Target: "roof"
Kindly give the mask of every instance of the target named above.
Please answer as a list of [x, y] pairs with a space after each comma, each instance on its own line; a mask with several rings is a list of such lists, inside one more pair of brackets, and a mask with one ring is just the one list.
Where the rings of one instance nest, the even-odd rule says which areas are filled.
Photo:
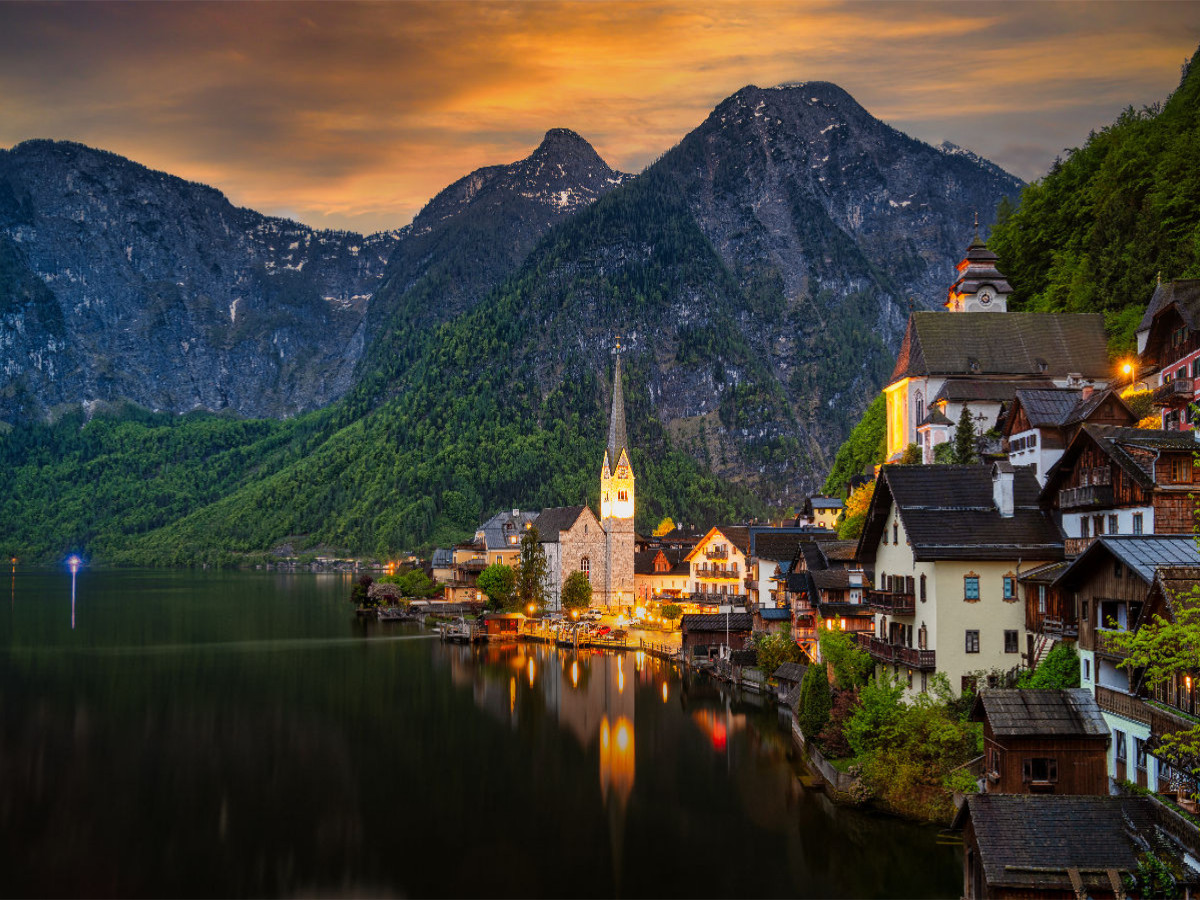
[[[537, 511], [516, 511], [517, 515], [513, 517], [513, 511], [506, 510], [493, 516], [477, 529], [477, 533], [482, 532], [487, 549], [491, 550], [500, 548], [511, 549], [513, 545], [507, 541], [506, 537], [512, 534], [516, 534], [519, 542], [520, 533], [540, 515]], [[506, 526], [512, 526], [511, 530], [506, 529]]]
[[840, 509], [844, 507], [844, 503], [840, 498], [822, 497], [813, 497], [808, 501], [814, 509], [824, 509], [829, 508]]
[[1025, 379], [1021, 380], [1001, 379], [951, 378], [946, 380], [931, 402], [935, 404], [943, 400], [954, 402], [975, 401], [985, 401], [1000, 402], [1013, 399], [1017, 391], [1023, 388], [1047, 389], [1054, 386], [1053, 382], [1047, 379]]
[[1171, 605], [1181, 601], [1194, 604], [1196, 595], [1195, 590], [1200, 584], [1200, 566], [1163, 566], [1156, 569], [1155, 576], [1155, 587], [1161, 591]]
[[584, 506], [570, 506], [545, 509], [533, 522], [533, 527], [537, 529], [540, 543], [549, 543], [558, 541], [560, 533], [571, 528], [588, 507]]
[[953, 426], [955, 423], [951, 420], [937, 407], [930, 407], [930, 411], [922, 421], [918, 423], [918, 427], [929, 426]]
[[797, 548], [802, 541], [809, 539], [809, 535], [794, 529], [761, 529], [753, 526], [750, 530], [751, 552], [753, 556], [761, 559], [778, 562], [791, 561], [795, 555]]
[[436, 568], [447, 568], [453, 565], [453, 549], [449, 548], [436, 548], [433, 553], [431, 561], [431, 567]]
[[816, 545], [819, 551], [828, 562], [841, 561], [853, 561], [856, 555], [858, 542], [854, 540], [839, 540], [835, 541], [826, 541]]
[[810, 571], [808, 574], [818, 590], [833, 590], [848, 589], [849, 585], [849, 571], [842, 568]]
[[1070, 564], [1070, 561], [1065, 560], [1048, 563], [1023, 572], [1018, 575], [1018, 581], [1025, 583], [1029, 582], [1051, 584], [1063, 573]]
[[872, 563], [892, 504], [896, 506], [917, 561], [949, 559], [978, 560], [1055, 560], [1063, 557], [1063, 539], [1052, 518], [1037, 505], [1038, 483], [1029, 467], [1017, 467], [1013, 473], [1013, 516], [1003, 517], [994, 505], [991, 466], [980, 465], [883, 466], [859, 543], [858, 559]]
[[827, 602], [817, 601], [816, 606], [818, 611], [822, 618], [863, 617], [874, 615], [873, 608], [869, 605], [844, 601]]
[[1119, 405], [1125, 409], [1128, 414], [1128, 421], [1132, 424], [1137, 421], [1137, 416], [1128, 406], [1118, 393], [1110, 388], [1093, 391], [1089, 397], [1085, 398], [1081, 397], [1077, 404], [1069, 413], [1064, 423], [1066, 425], [1071, 425], [1086, 422], [1089, 417], [1098, 410], [1103, 403], [1110, 397], [1114, 398]]
[[1154, 581], [1156, 569], [1163, 566], [1191, 566], [1200, 565], [1200, 551], [1197, 547], [1195, 536], [1190, 535], [1104, 535], [1096, 538], [1088, 546], [1063, 572], [1055, 584], [1068, 588], [1075, 586], [1090, 566], [1106, 553], [1121, 561], [1127, 569], [1148, 585]]
[[1082, 395], [1082, 390], [1071, 388], [1023, 388], [1017, 390], [1014, 396], [1021, 406], [1031, 426], [1035, 428], [1061, 427], [1078, 404]]
[[611, 465], [614, 469], [619, 463], [621, 456], [628, 451], [626, 432], [626, 420], [624, 408], [621, 372], [621, 358], [619, 341], [614, 365], [613, 388], [610, 421], [606, 454]]
[[1103, 316], [1099, 314], [986, 312], [976, 313], [955, 313], [918, 311], [911, 314], [896, 364], [889, 383], [911, 376], [942, 375], [1025, 375], [1043, 378], [1060, 377], [1075, 373], [1085, 377], [1108, 378], [1108, 358]]
[[782, 608], [759, 608], [759, 616], [765, 621], [790, 621], [791, 615], [790, 609]]
[[750, 555], [750, 526], [715, 526], [708, 531], [701, 540], [694, 545], [687, 556], [689, 561], [696, 555], [700, 547], [706, 544], [712, 539], [718, 535], [722, 536], [732, 544], [745, 555]]
[[803, 664], [792, 662], [785, 662], [780, 665], [771, 676], [776, 680], [785, 681], [798, 682], [802, 681], [806, 672], [808, 667]]
[[[690, 567], [687, 561], [687, 552], [681, 548], [653, 547], [644, 551], [636, 552], [634, 558], [634, 572], [638, 575], [686, 576], [690, 574]], [[671, 566], [666, 572], [656, 572], [654, 565], [657, 558], [661, 552]]]
[[1094, 424], [1084, 424], [1061, 457], [1048, 471], [1043, 491], [1047, 496], [1058, 490], [1056, 482], [1060, 476], [1070, 471], [1075, 460], [1089, 441], [1094, 443], [1135, 481], [1148, 490], [1154, 489], [1153, 459], [1160, 451], [1168, 450], [1197, 451], [1200, 446], [1190, 431], [1174, 431]]
[[985, 717], [997, 737], [1061, 737], [1108, 738], [1111, 733], [1090, 690], [1080, 688], [1059, 690], [983, 690], [977, 695], [971, 718], [981, 722]]
[[1149, 330], [1157, 314], [1171, 304], [1178, 304], [1181, 314], [1190, 327], [1197, 329], [1196, 312], [1200, 305], [1200, 278], [1190, 280], [1179, 280], [1159, 283], [1137, 328], [1138, 332]]
[[748, 613], [733, 613], [725, 614], [686, 614], [681, 617], [681, 629], [686, 632], [724, 632], [727, 628], [731, 631], [751, 631], [753, 627], [752, 616]]
[[1086, 887], [1111, 891], [1105, 872], [1111, 869], [1125, 873], [1137, 870], [1139, 847], [1129, 830], [1150, 837], [1154, 832], [1154, 817], [1150, 798], [1074, 795], [982, 794], [968, 796], [964, 809], [969, 814], [978, 843], [979, 855], [989, 887], [1001, 886], [1072, 889], [1070, 869], [1075, 869]]

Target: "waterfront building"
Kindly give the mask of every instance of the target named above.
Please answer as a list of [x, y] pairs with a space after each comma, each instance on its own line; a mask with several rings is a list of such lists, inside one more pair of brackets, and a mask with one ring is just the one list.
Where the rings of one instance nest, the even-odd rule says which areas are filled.
[[544, 509], [533, 524], [546, 557], [547, 573], [545, 596], [546, 609], [561, 610], [561, 597], [563, 585], [572, 572], [581, 571], [593, 585], [593, 604], [600, 605], [595, 599], [595, 584], [605, 584], [604, 568], [607, 563], [607, 536], [594, 512], [586, 505]]
[[1009, 671], [1019, 666], [1025, 614], [1017, 588], [1020, 571], [1062, 559], [1062, 540], [1053, 521], [1037, 504], [1037, 483], [1030, 469], [1015, 469], [1002, 462], [989, 466], [883, 466], [857, 549], [858, 562], [868, 571], [873, 586], [866, 598], [875, 611], [875, 633], [859, 633], [859, 643], [870, 653], [880, 670], [889, 670], [915, 690], [925, 690], [933, 672], [945, 673], [954, 692], [970, 687], [981, 672]]
[[685, 614], [681, 619], [681, 647], [684, 654], [690, 658], [697, 657], [716, 658], [723, 646], [732, 650], [742, 650], [752, 647], [753, 622], [750, 613], [735, 613]]
[[690, 569], [690, 602], [704, 608], [714, 608], [721, 605], [737, 605], [745, 609], [748, 602], [748, 591], [743, 580], [747, 576], [750, 551], [749, 526], [721, 526], [711, 528], [686, 556]]
[[1107, 534], [1191, 534], [1196, 523], [1195, 485], [1200, 479], [1194, 456], [1200, 445], [1186, 432], [1086, 424], [1079, 429], [1062, 456], [1050, 470], [1040, 496], [1044, 507], [1060, 517], [1068, 556], [1076, 556], [1096, 537]]
[[622, 385], [620, 346], [618, 341], [614, 367], [614, 376], [608, 441], [601, 468], [600, 483], [601, 512], [599, 517], [605, 538], [605, 553], [602, 579], [593, 578], [593, 605], [619, 609], [632, 609], [635, 596], [635, 577], [634, 573], [636, 489], [627, 437]]
[[1074, 598], [1079, 626], [1078, 644], [1082, 686], [1092, 692], [1114, 737], [1107, 771], [1117, 782], [1127, 780], [1155, 789], [1164, 779], [1160, 777], [1160, 764], [1150, 751], [1152, 743], [1151, 712], [1138, 698], [1141, 692], [1137, 674], [1119, 666], [1123, 658], [1105, 644], [1105, 635], [1113, 631], [1125, 631], [1148, 619], [1147, 600], [1161, 567], [1200, 567], [1200, 553], [1192, 535], [1160, 536], [1104, 535], [1094, 540], [1083, 554], [1073, 561], [1056, 581], [1057, 587]]
[[689, 590], [690, 569], [686, 550], [663, 546], [652, 546], [644, 550], [637, 551], [635, 555], [635, 591], [637, 605], [645, 607], [651, 604], [674, 603], [685, 597]]
[[977, 237], [958, 266], [958, 278], [951, 287], [946, 305], [951, 314], [921, 310], [911, 313], [892, 377], [884, 388], [886, 407], [886, 459], [897, 460], [910, 443], [920, 443], [925, 463], [932, 462], [935, 445], [948, 439], [965, 406], [975, 418], [977, 434], [996, 426], [1004, 402], [1011, 401], [1018, 388], [1106, 386], [1109, 380], [1106, 337], [1102, 314], [1010, 313], [1005, 304], [1011, 289], [997, 266], [997, 259]]
[[984, 723], [984, 772], [981, 789], [987, 793], [1010, 794], [1087, 794], [1104, 796], [1109, 793], [1107, 760], [1110, 741], [1109, 727], [1090, 690], [1081, 688], [1068, 690], [980, 690], [971, 713], [971, 720]]
[[869, 583], [865, 573], [856, 560], [858, 542], [827, 539], [820, 540], [808, 539], [801, 543], [789, 567], [786, 583], [792, 614], [793, 634], [797, 642], [814, 656], [820, 628], [873, 633], [875, 626], [874, 609], [866, 602]]

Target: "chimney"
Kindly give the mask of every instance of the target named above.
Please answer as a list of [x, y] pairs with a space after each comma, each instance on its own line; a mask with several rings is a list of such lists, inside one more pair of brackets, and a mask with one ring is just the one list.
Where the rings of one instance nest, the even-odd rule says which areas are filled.
[[993, 492], [994, 505], [1002, 517], [1007, 518], [1014, 516], [1014, 493], [1013, 484], [1014, 474], [1012, 465], [1006, 461], [998, 461], [993, 466], [992, 470]]
[[1083, 386], [1081, 400], [1085, 401], [1091, 398], [1094, 393], [1094, 385], [1090, 382]]

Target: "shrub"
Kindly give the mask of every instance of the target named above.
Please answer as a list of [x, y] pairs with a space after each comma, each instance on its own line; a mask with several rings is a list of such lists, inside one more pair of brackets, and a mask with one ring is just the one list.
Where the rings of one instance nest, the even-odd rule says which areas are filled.
[[832, 705], [832, 699], [825, 668], [821, 665], [809, 665], [801, 686], [801, 694], [799, 702], [798, 719], [800, 727], [806, 737], [813, 738], [819, 736], [829, 719]]
[[852, 750], [845, 736], [845, 727], [851, 718], [858, 704], [858, 689], [853, 689], [834, 690], [831, 711], [827, 722], [818, 736], [818, 741], [825, 753], [835, 758], [844, 758], [852, 755]]

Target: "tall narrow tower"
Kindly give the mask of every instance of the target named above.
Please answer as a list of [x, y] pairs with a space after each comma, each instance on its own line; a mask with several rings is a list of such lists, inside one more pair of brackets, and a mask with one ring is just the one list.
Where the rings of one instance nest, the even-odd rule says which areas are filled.
[[634, 601], [634, 555], [635, 481], [628, 450], [621, 375], [620, 343], [618, 339], [615, 365], [609, 434], [601, 472], [601, 524], [605, 534], [606, 556], [604, 605], [611, 607], [632, 606]]

